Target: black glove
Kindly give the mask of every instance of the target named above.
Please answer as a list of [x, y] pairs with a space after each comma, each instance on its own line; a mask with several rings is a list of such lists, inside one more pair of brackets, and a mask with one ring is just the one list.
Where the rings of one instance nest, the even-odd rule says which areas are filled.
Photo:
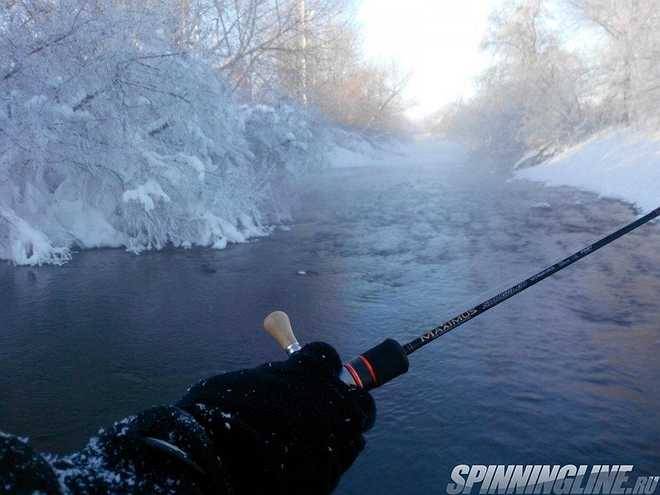
[[351, 465], [365, 445], [362, 434], [372, 426], [375, 419], [375, 405], [369, 393], [349, 387], [338, 378], [341, 367], [340, 357], [332, 347], [323, 343], [311, 343], [285, 361], [266, 364], [257, 368], [220, 375], [203, 381], [192, 387], [177, 405], [192, 414], [210, 434], [233, 479], [237, 493], [325, 494], [331, 492], [341, 476]]
[[375, 418], [375, 406], [369, 393], [350, 388], [337, 378], [342, 365], [336, 351], [327, 344], [315, 343], [307, 346], [284, 362], [269, 363], [256, 368], [217, 376], [194, 385], [175, 406], [156, 407], [118, 422], [106, 431], [102, 430], [80, 451], [64, 457], [43, 456], [31, 450], [25, 441], [0, 433], [0, 493], [31, 493], [35, 490], [50, 494], [60, 493], [60, 486], [75, 494], [127, 494], [131, 493], [196, 494], [325, 494], [331, 492], [342, 474], [348, 469], [364, 446], [363, 432], [370, 428]]

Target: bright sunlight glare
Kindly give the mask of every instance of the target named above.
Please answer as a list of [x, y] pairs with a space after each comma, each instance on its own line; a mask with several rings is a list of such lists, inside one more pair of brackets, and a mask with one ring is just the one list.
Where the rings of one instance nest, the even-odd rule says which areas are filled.
[[410, 81], [406, 88], [405, 96], [411, 107], [408, 114], [411, 119], [418, 120], [432, 113], [447, 103], [472, 94], [474, 77], [484, 68], [489, 58], [478, 47], [486, 31], [489, 13], [500, 0], [405, 0], [363, 0], [358, 13], [358, 20], [363, 28], [365, 53], [368, 58], [380, 61], [394, 61], [404, 74], [410, 74]]

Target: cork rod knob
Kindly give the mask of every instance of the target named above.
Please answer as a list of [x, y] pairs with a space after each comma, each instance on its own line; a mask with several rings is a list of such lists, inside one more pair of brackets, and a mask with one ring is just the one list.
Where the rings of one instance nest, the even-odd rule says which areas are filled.
[[284, 311], [274, 311], [267, 316], [263, 323], [264, 328], [269, 335], [274, 338], [277, 342], [285, 351], [289, 355], [301, 349], [301, 347], [294, 334], [289, 317]]

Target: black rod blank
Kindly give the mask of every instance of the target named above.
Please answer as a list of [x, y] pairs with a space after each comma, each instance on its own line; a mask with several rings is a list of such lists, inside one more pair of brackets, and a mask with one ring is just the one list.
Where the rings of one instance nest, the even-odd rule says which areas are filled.
[[469, 309], [402, 346], [405, 354], [409, 355], [432, 341], [456, 328], [479, 315], [550, 276], [641, 226], [660, 216], [660, 207], [594, 243], [517, 284], [503, 291], [491, 298]]

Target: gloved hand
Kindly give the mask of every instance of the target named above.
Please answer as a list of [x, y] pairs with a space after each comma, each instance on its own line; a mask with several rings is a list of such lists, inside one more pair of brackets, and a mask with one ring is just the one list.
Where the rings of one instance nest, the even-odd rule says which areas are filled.
[[333, 347], [323, 343], [311, 343], [284, 362], [269, 363], [256, 368], [220, 375], [203, 381], [192, 387], [176, 405], [194, 416], [210, 435], [231, 478], [236, 493], [326, 494], [332, 491], [342, 474], [351, 466], [365, 444], [362, 434], [372, 426], [375, 419], [375, 405], [369, 393], [347, 386], [338, 377], [341, 367], [341, 360]]
[[156, 407], [127, 418], [100, 432], [81, 450], [66, 456], [43, 456], [33, 451], [25, 440], [0, 433], [0, 494], [34, 493], [59, 494], [65, 489], [74, 494], [250, 494], [327, 494], [335, 487], [341, 475], [348, 469], [364, 446], [363, 432], [370, 428], [375, 418], [375, 404], [367, 392], [350, 388], [338, 379], [341, 362], [335, 350], [327, 344], [315, 343], [308, 345], [285, 361], [266, 364], [256, 368], [219, 375], [194, 385], [176, 405]]

